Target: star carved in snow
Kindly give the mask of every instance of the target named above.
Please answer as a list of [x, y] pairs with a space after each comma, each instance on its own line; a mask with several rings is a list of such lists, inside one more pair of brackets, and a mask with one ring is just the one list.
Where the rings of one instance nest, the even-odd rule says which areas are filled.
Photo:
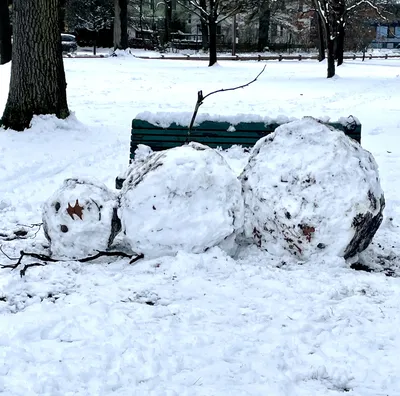
[[76, 199], [76, 201], [75, 206], [71, 206], [69, 202], [68, 205], [67, 212], [71, 217], [73, 220], [74, 220], [73, 214], [77, 215], [82, 221], [83, 212], [82, 214], [83, 207], [79, 205], [78, 199]]

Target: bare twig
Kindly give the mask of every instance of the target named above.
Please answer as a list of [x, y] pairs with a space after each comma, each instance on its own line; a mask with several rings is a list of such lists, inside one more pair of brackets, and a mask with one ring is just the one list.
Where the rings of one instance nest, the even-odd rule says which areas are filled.
[[144, 258], [144, 254], [142, 253], [138, 255], [130, 260], [129, 264], [132, 264], [141, 259]]
[[24, 266], [20, 272], [21, 277], [25, 275], [27, 269], [31, 267], [38, 266], [43, 266], [50, 262], [63, 262], [72, 261], [83, 262], [81, 263], [92, 261], [104, 256], [110, 257], [111, 256], [115, 256], [127, 258], [131, 258], [129, 265], [145, 257], [142, 253], [135, 256], [122, 252], [114, 252], [100, 251], [95, 255], [80, 259], [74, 260], [70, 260], [56, 259], [44, 254], [32, 253], [28, 252], [20, 251], [20, 258], [12, 258], [5, 253], [0, 246], [0, 252], [4, 254], [9, 260], [17, 260], [17, 262], [13, 264], [5, 265], [0, 265], [1, 269], [9, 268], [13, 270], [17, 268], [21, 264], [23, 257], [27, 256], [35, 258], [44, 262], [44, 264], [40, 263], [30, 263]]
[[20, 271], [20, 277], [23, 278], [21, 277], [25, 276], [27, 269], [32, 267], [39, 266], [45, 266], [45, 264], [39, 263], [29, 263], [31, 264], [26, 264]]
[[205, 99], [215, 93], [231, 91], [246, 87], [255, 82], [260, 76], [264, 71], [266, 67], [266, 65], [264, 65], [264, 66], [260, 73], [251, 81], [245, 84], [235, 87], [231, 88], [221, 89], [211, 92], [208, 94], [204, 96], [203, 95], [202, 91], [198, 91], [198, 96], [195, 108], [189, 127], [188, 132], [188, 136], [190, 136], [197, 114], [199, 108], [203, 103]]
[[6, 254], [2, 248], [2, 245], [0, 245], [0, 252], [10, 260], [14, 261], [17, 260], [19, 259], [17, 258], [13, 258]]
[[76, 261], [83, 262], [87, 262], [92, 261], [100, 257], [105, 256], [117, 256], [129, 258], [132, 258], [132, 255], [127, 254], [123, 252], [115, 252], [99, 251], [96, 255], [87, 257], [85, 258], [76, 260]]

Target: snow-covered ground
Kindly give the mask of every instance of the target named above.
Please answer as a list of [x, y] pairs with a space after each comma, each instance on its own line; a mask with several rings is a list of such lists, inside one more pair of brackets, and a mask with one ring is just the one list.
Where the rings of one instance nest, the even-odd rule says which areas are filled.
[[[30, 268], [22, 279], [17, 271], [0, 269], [0, 394], [14, 396], [114, 395], [301, 396], [321, 395], [400, 396], [400, 332], [400, 279], [381, 272], [399, 275], [400, 178], [399, 92], [400, 60], [349, 61], [338, 69], [336, 78], [325, 79], [326, 65], [314, 61], [294, 62], [270, 62], [257, 82], [242, 90], [213, 95], [205, 100], [199, 112], [226, 115], [248, 113], [273, 117], [328, 116], [333, 120], [350, 115], [358, 116], [362, 124], [362, 144], [376, 159], [386, 200], [385, 217], [372, 245], [363, 254], [363, 262], [377, 271], [370, 273], [352, 270], [341, 258], [330, 256], [299, 263], [290, 256], [274, 257], [253, 247], [245, 248], [234, 260], [216, 247], [202, 254], [180, 253], [174, 256], [140, 260], [130, 266], [129, 259], [105, 258], [89, 263], [66, 261]], [[65, 122], [48, 116], [35, 118], [32, 128], [22, 133], [0, 130], [0, 242], [2, 250], [12, 258], [19, 256], [19, 250], [42, 252], [47, 244], [42, 231], [25, 226], [41, 222], [41, 206], [68, 177], [94, 177], [113, 189], [115, 177], [128, 165], [131, 120], [138, 112], [189, 112], [193, 110], [199, 89], [204, 93], [245, 83], [253, 79], [263, 67], [259, 62], [221, 62], [211, 69], [203, 62], [140, 60], [128, 55], [99, 59], [65, 59], [69, 105], [74, 114]], [[248, 156], [238, 147], [223, 155], [238, 174], [245, 165]], [[6, 104], [10, 65], [0, 67], [0, 113]], [[28, 230], [27, 239], [13, 239], [13, 231]], [[0, 264], [15, 263], [0, 253]]]

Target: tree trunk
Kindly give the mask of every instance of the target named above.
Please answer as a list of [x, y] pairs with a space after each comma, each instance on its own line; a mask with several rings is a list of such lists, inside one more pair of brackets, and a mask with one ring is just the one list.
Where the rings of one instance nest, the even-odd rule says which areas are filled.
[[8, 63], [11, 59], [12, 48], [11, 41], [11, 28], [9, 16], [8, 4], [8, 0], [0, 0], [0, 64]]
[[335, 57], [338, 66], [343, 63], [344, 43], [344, 33], [345, 35], [344, 26], [345, 22], [344, 21], [345, 10], [346, 10], [345, 0], [336, 0], [332, 3], [333, 19], [331, 23], [332, 28], [331, 29], [334, 34], [335, 40]]
[[258, 47], [258, 51], [264, 51], [264, 48], [268, 46], [269, 42], [269, 31], [270, 25], [271, 11], [269, 5], [269, 1], [264, 1], [260, 9], [259, 14], [259, 24]]
[[211, 16], [210, 15], [208, 26], [209, 24], [209, 66], [213, 66], [217, 61], [217, 24], [215, 19]]
[[121, 22], [121, 48], [125, 50], [126, 49], [128, 48], [128, 0], [120, 0], [120, 4], [121, 12], [120, 16]]
[[320, 62], [324, 60], [325, 58], [325, 30], [324, 28], [322, 19], [318, 13], [317, 14], [317, 23], [318, 43], [318, 61]]
[[165, 6], [165, 18], [164, 23], [165, 21], [165, 27], [164, 44], [166, 44], [171, 41], [170, 32], [170, 28], [172, 20], [172, 7], [171, 0], [164, 0]]
[[124, 49], [124, 50], [128, 48], [128, 33], [127, 29], [128, 21], [128, 9], [127, 11], [128, 0], [114, 0], [114, 8], [115, 12], [114, 23], [114, 49]]
[[339, 66], [343, 64], [344, 54], [344, 46], [345, 30], [343, 24], [344, 23], [340, 23], [338, 31], [338, 35], [335, 41], [336, 41], [336, 52], [335, 56], [337, 60], [337, 66]]
[[66, 8], [66, 0], [60, 0], [59, 3], [59, 27], [60, 33], [65, 32], [66, 28], [65, 21], [66, 11], [65, 6]]
[[113, 38], [114, 50], [119, 49], [121, 49], [121, 31], [122, 33], [121, 26], [121, 17], [120, 19], [121, 14], [120, 1], [118, 0], [114, 0], [114, 15], [113, 34]]
[[202, 42], [202, 48], [204, 51], [208, 51], [209, 47], [209, 40], [208, 23], [203, 20], [201, 20], [201, 24]]
[[[201, 25], [202, 41], [202, 49], [206, 52], [209, 48], [209, 36], [207, 19], [207, 15], [204, 13], [202, 13], [202, 17], [203, 16], [200, 20]], [[208, 9], [207, 8], [206, 0], [200, 0], [200, 7], [204, 10]]]
[[58, 0], [48, 0], [44, 1], [32, 0], [13, 0], [13, 44], [12, 55], [13, 59], [11, 71], [10, 89], [2, 120], [4, 127], [20, 131], [28, 127], [34, 114], [54, 114], [59, 118], [66, 118], [69, 114], [66, 93], [66, 85], [59, 28]]
[[335, 54], [334, 52], [335, 40], [330, 39], [329, 35], [328, 34], [327, 41], [327, 78], [332, 78], [335, 74]]

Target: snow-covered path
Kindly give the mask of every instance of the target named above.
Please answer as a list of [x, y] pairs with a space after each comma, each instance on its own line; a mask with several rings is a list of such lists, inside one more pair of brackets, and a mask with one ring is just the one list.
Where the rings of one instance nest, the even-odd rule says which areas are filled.
[[[353, 272], [343, 260], [334, 257], [298, 264], [288, 257], [273, 257], [254, 248], [245, 249], [235, 261], [216, 248], [198, 256], [185, 253], [153, 260], [142, 260], [130, 266], [127, 259], [101, 259], [96, 263], [63, 262], [29, 269], [23, 279], [16, 271], [0, 270], [0, 394], [7, 396], [107, 395], [302, 396], [321, 395], [400, 396], [399, 362], [400, 342], [400, 280], [377, 273]], [[262, 68], [258, 62], [223, 62], [210, 70], [204, 62], [146, 61], [125, 57], [104, 59], [65, 59], [70, 107], [76, 115], [66, 122], [47, 117], [36, 120], [32, 129], [21, 134], [0, 130], [0, 232], [41, 221], [41, 205], [67, 177], [82, 176], [95, 177], [110, 187], [128, 162], [130, 121], [138, 113], [144, 111], [192, 111], [200, 88], [204, 93], [249, 82]], [[329, 80], [325, 79], [325, 66], [314, 62], [269, 62], [265, 72], [256, 83], [243, 90], [210, 96], [204, 103], [199, 112], [223, 114], [252, 113], [261, 115], [299, 117], [305, 115], [328, 116], [334, 119], [351, 114], [358, 117], [363, 124], [362, 145], [373, 153], [378, 163], [387, 204], [384, 221], [372, 245], [365, 254], [373, 267], [379, 263], [397, 270], [399, 253], [400, 195], [399, 90], [400, 59], [363, 62], [351, 61], [338, 69], [339, 76]], [[42, 251], [45, 240], [41, 231], [36, 238], [0, 243], [6, 254], [16, 257], [19, 250]], [[8, 65], [0, 67], [0, 112], [5, 105], [9, 72]], [[245, 164], [246, 154], [235, 148], [225, 156], [238, 169]], [[3, 255], [0, 263], [10, 264]]]

